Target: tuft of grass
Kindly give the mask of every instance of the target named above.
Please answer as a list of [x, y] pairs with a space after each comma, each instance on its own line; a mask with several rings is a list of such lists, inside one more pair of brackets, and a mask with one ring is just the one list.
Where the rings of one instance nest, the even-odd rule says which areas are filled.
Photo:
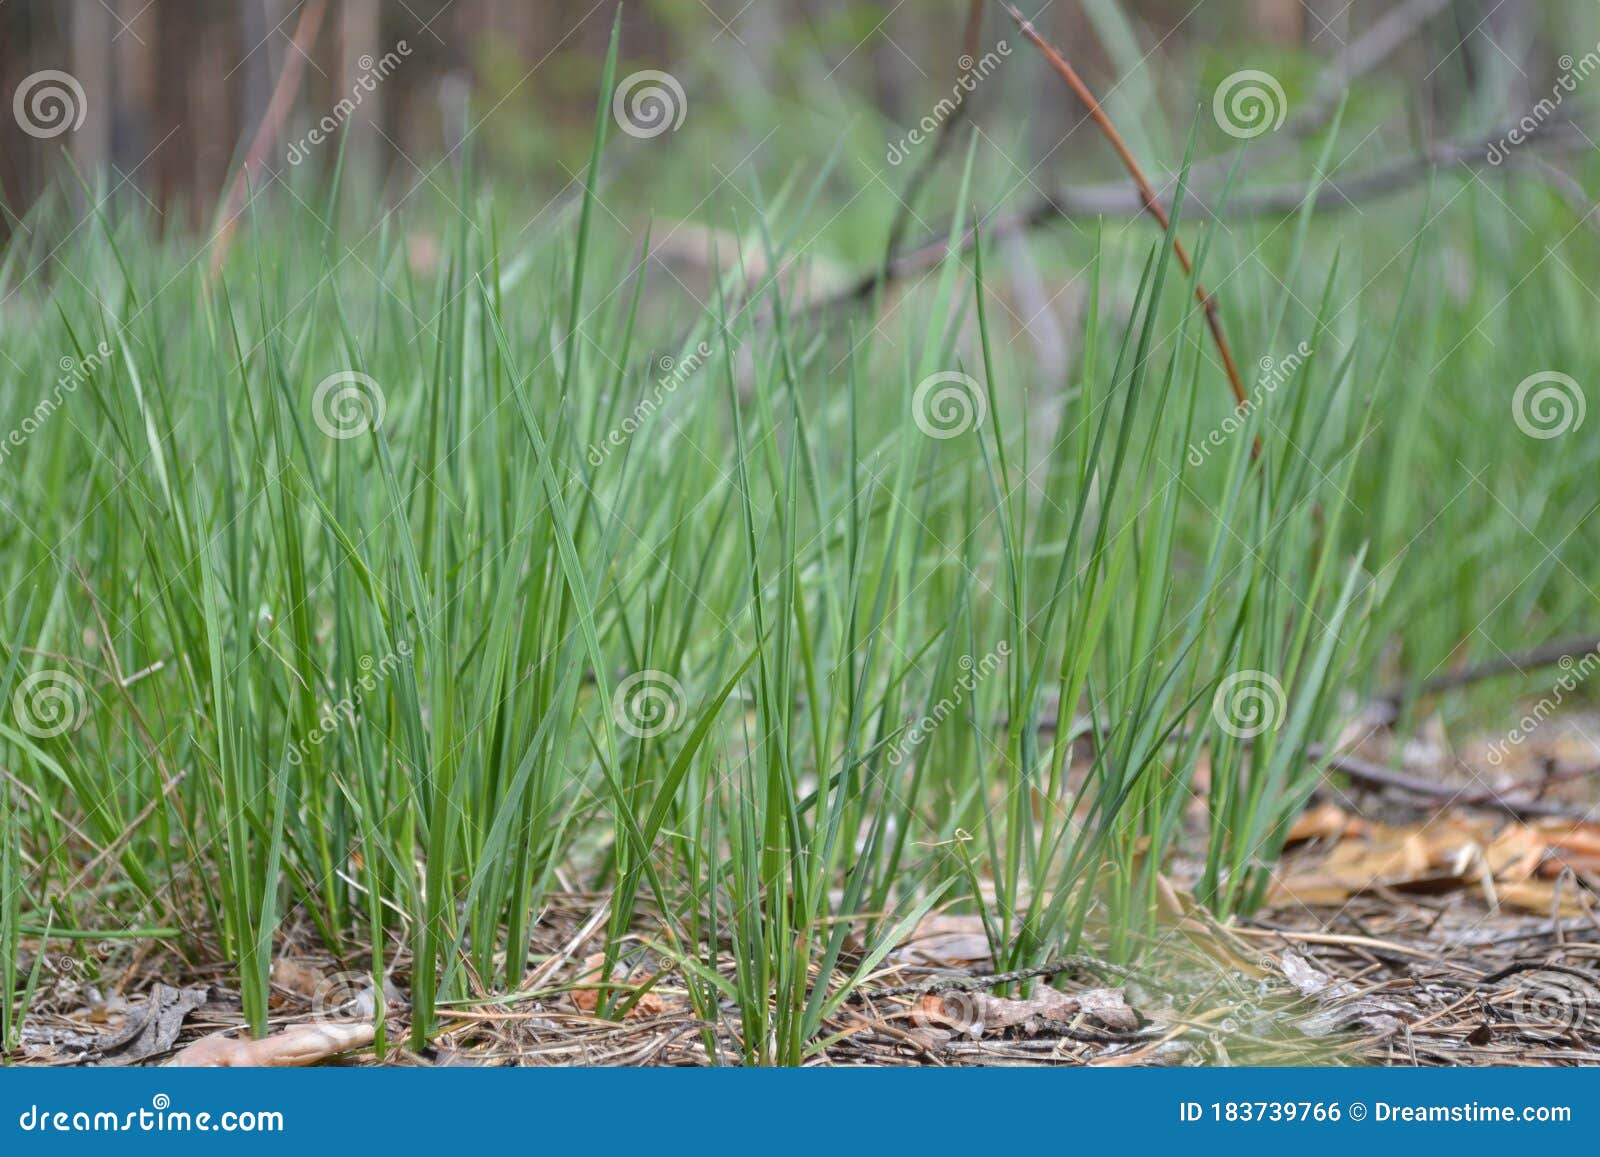
[[[616, 48], [614, 33], [577, 228], [505, 239], [494, 199], [464, 176], [438, 203], [353, 231], [337, 191], [257, 203], [214, 287], [192, 255], [110, 204], [76, 230], [53, 201], [37, 206], [0, 266], [19, 321], [0, 322], [0, 349], [26, 388], [8, 394], [0, 535], [0, 767], [0, 970], [8, 1050], [38, 978], [18, 972], [22, 943], [73, 946], [155, 931], [192, 967], [228, 961], [254, 1031], [265, 1032], [276, 938], [293, 922], [387, 994], [409, 993], [411, 1045], [426, 1044], [448, 1003], [527, 994], [546, 897], [574, 885], [604, 895], [605, 977], [644, 947], [681, 971], [700, 1019], [732, 1028], [746, 1063], [801, 1064], [819, 1048], [838, 1006], [928, 910], [951, 904], [982, 914], [999, 968], [1032, 966], [1085, 940], [1127, 959], [1158, 937], [1157, 897], [1174, 850], [1196, 854], [1198, 898], [1224, 916], [1259, 906], [1288, 827], [1320, 777], [1311, 754], [1337, 731], [1340, 695], [1392, 666], [1420, 680], [1478, 627], [1493, 640], [1521, 615], [1555, 628], [1592, 610], [1559, 570], [1593, 554], [1592, 443], [1548, 457], [1504, 421], [1502, 394], [1450, 390], [1452, 376], [1512, 380], [1530, 359], [1574, 359], [1583, 298], [1560, 271], [1516, 303], [1551, 320], [1531, 341], [1491, 342], [1493, 285], [1458, 299], [1406, 289], [1438, 280], [1450, 250], [1438, 222], [1412, 244], [1382, 331], [1361, 324], [1362, 255], [1325, 252], [1308, 204], [1285, 239], [1205, 230], [1188, 273], [1175, 262], [1184, 180], [1164, 236], [1135, 231], [1085, 240], [1082, 349], [1066, 382], [1040, 380], [1015, 332], [986, 239], [901, 298], [871, 331], [801, 307], [789, 270], [805, 262], [822, 181], [749, 191], [732, 222], [765, 264], [718, 274], [704, 306], [669, 309], [651, 285], [652, 254], [596, 214]], [[1242, 352], [1311, 351], [1245, 411], [1223, 409], [1197, 291], [1204, 268]], [[953, 194], [952, 241], [991, 190], [972, 137]], [[410, 260], [402, 223], [412, 213], [444, 226], [436, 269]], [[1564, 526], [1560, 547], [1528, 572], [1507, 554]], [[623, 1015], [641, 993], [603, 984], [601, 1013]], [[1271, 283], [1238, 257], [1281, 256]], [[52, 263], [37, 261], [42, 236], [61, 237]], [[1490, 215], [1472, 191], [1457, 213]], [[1478, 239], [1498, 256], [1515, 238]]]

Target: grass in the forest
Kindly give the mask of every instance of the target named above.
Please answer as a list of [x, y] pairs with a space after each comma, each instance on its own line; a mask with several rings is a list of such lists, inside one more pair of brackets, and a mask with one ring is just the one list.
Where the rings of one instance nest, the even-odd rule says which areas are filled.
[[[408, 997], [410, 1041], [424, 1043], [449, 1004], [522, 992], [539, 960], [529, 949], [544, 898], [560, 877], [609, 896], [604, 938], [612, 960], [638, 935], [683, 974], [700, 1019], [733, 1026], [748, 1061], [798, 1063], [819, 1046], [823, 1019], [932, 905], [982, 912], [999, 968], [1033, 965], [1082, 943], [1133, 957], [1155, 929], [1160, 876], [1181, 839], [1196, 857], [1195, 895], [1225, 916], [1259, 906], [1287, 829], [1321, 774], [1313, 753], [1375, 673], [1423, 678], [1452, 653], [1558, 634], [1593, 608], [1570, 573], [1594, 558], [1594, 440], [1531, 440], [1510, 419], [1511, 390], [1529, 373], [1582, 361], [1586, 295], [1571, 270], [1549, 269], [1531, 286], [1495, 271], [1533, 242], [1499, 227], [1482, 189], [1399, 216], [1381, 265], [1356, 244], [1339, 256], [1309, 206], [1268, 244], [1172, 213], [1199, 258], [1191, 277], [1149, 226], [1095, 232], [1081, 252], [1088, 291], [1078, 355], [1066, 380], [1040, 380], [998, 299], [990, 246], [950, 258], [878, 324], [803, 308], [790, 278], [736, 271], [715, 281], [702, 309], [660, 308], [648, 249], [595, 220], [610, 102], [600, 102], [587, 194], [572, 228], [508, 239], [491, 201], [464, 176], [444, 197], [438, 269], [419, 273], [399, 221], [355, 224], [337, 186], [255, 209], [219, 278], [134, 212], [102, 208], [72, 227], [67, 196], [39, 207], [0, 261], [6, 377], [0, 535], [0, 967], [9, 1049], [36, 976], [18, 975], [19, 947], [162, 941], [195, 968], [226, 961], [253, 1028], [264, 1030], [275, 938], [289, 920], [310, 920], [328, 951]], [[752, 180], [731, 226], [773, 271], [803, 262], [830, 172], [764, 189]], [[1203, 275], [1246, 365], [1262, 365], [1258, 403], [1235, 413], [1192, 290]], [[951, 237], [989, 189], [973, 147], [956, 166]], [[1482, 276], [1463, 293], [1440, 288], [1464, 244]], [[1205, 830], [1189, 828], [1193, 793], [1205, 796]], [[616, 989], [601, 1011], [624, 1012], [637, 993]]]

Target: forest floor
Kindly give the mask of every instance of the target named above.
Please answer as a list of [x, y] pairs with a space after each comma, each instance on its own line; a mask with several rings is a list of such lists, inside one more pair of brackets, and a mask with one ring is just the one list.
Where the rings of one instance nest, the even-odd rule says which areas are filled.
[[[1600, 862], [1600, 824], [1587, 821], [1600, 761], [1595, 719], [1557, 719], [1507, 753], [1492, 780], [1466, 770], [1483, 764], [1480, 748], [1445, 755], [1445, 744], [1413, 739], [1397, 754], [1384, 728], [1368, 729], [1349, 756], [1360, 767], [1381, 767], [1392, 759], [1432, 790], [1410, 793], [1368, 784], [1322, 790], [1298, 822], [1267, 905], [1254, 918], [1222, 925], [1187, 898], [1182, 862], [1161, 879], [1165, 918], [1157, 938], [1128, 968], [1083, 953], [1025, 976], [996, 973], [980, 916], [932, 913], [830, 1020], [811, 1063], [823, 1065], [1567, 1065], [1600, 1063], [1600, 922], [1590, 886]], [[681, 977], [641, 945], [614, 979], [645, 991], [620, 1020], [597, 1016], [596, 990], [607, 903], [603, 895], [566, 890], [552, 897], [539, 926], [541, 957], [524, 994], [444, 1011], [445, 1028], [423, 1053], [404, 1048], [403, 970], [387, 1000], [389, 1041], [380, 1063], [432, 1065], [702, 1065], [740, 1063], [737, 1017], [714, 1023], [696, 1016]], [[158, 941], [104, 947], [106, 965], [91, 979], [79, 956], [41, 960], [39, 993], [23, 1032], [24, 1064], [57, 1065], [190, 1063], [219, 1041], [245, 1046], [240, 998], [205, 970], [185, 965]], [[375, 996], [362, 977], [314, 948], [315, 930], [302, 924], [282, 940], [274, 973], [274, 1042], [309, 1033], [309, 1058], [380, 1064], [370, 1042]]]

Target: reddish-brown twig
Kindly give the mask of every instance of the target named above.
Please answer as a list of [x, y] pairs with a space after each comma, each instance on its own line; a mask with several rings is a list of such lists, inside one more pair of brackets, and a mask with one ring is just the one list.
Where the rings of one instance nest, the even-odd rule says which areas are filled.
[[[1170, 220], [1138, 163], [1091, 91], [1063, 56], [1044, 39], [1015, 7], [1006, 2], [1005, 7], [1022, 32], [1043, 54], [1052, 67], [1069, 86], [1118, 154], [1137, 186], [1144, 207], [1165, 231], [1170, 228]], [[1237, 402], [1246, 403], [1246, 393], [1235, 361], [1223, 331], [1216, 302], [1202, 285], [1196, 284], [1196, 297], [1203, 309]], [[1174, 250], [1186, 273], [1193, 273], [1192, 262], [1182, 242], [1175, 236], [1173, 242]]]

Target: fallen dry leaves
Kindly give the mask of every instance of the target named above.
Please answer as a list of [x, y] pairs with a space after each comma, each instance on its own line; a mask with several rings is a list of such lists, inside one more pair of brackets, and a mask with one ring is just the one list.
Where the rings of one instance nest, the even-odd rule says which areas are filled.
[[[1543, 915], [1579, 915], [1595, 906], [1591, 886], [1600, 881], [1600, 825], [1555, 818], [1528, 823], [1455, 815], [1411, 825], [1393, 826], [1356, 820], [1326, 803], [1305, 813], [1291, 831], [1291, 841], [1334, 840], [1333, 848], [1319, 860], [1305, 859], [1278, 880], [1272, 899], [1312, 905], [1340, 904], [1363, 892], [1387, 890], [1414, 895], [1443, 895], [1476, 891], [1492, 906], [1504, 905]], [[1576, 877], [1577, 885], [1562, 879], [1569, 873]]]
[[[157, 982], [144, 1002], [129, 1009], [121, 1027], [102, 1037], [95, 1046], [96, 1064], [110, 1066], [130, 1065], [171, 1048], [178, 1038], [187, 1017], [207, 1001], [208, 991], [204, 987], [179, 989]], [[95, 1021], [101, 1019], [91, 1011], [89, 1019]]]
[[960, 1034], [975, 1039], [987, 1033], [1019, 1027], [1027, 1036], [1062, 1026], [1080, 1026], [1127, 1033], [1139, 1028], [1139, 1018], [1127, 1004], [1121, 989], [1100, 988], [1068, 994], [1043, 985], [1032, 998], [1019, 1000], [998, 996], [982, 991], [950, 989], [921, 994], [910, 1009], [910, 1017], [925, 1037], [938, 1044]]
[[[583, 962], [582, 970], [575, 983], [581, 987], [574, 988], [570, 994], [573, 1003], [580, 1012], [593, 1016], [598, 1008], [605, 957], [603, 952], [589, 955]], [[625, 1020], [657, 1016], [684, 1007], [684, 1001], [670, 999], [652, 989], [640, 997], [624, 1015]], [[611, 979], [613, 984], [635, 988], [647, 984], [654, 979], [656, 974], [641, 966], [630, 968], [620, 961], [612, 968]]]
[[1352, 816], [1332, 802], [1312, 806], [1299, 817], [1290, 828], [1286, 842], [1291, 845], [1303, 843], [1313, 840], [1339, 839], [1367, 834], [1371, 827], [1370, 822]]
[[893, 952], [892, 959], [917, 964], [930, 964], [948, 967], [955, 966], [988, 967], [992, 962], [988, 938], [981, 916], [974, 914], [955, 914], [935, 913], [923, 917], [910, 934]]
[[315, 996], [324, 980], [323, 971], [308, 963], [288, 957], [278, 957], [272, 964], [270, 978], [272, 985], [293, 995], [308, 1000]]

